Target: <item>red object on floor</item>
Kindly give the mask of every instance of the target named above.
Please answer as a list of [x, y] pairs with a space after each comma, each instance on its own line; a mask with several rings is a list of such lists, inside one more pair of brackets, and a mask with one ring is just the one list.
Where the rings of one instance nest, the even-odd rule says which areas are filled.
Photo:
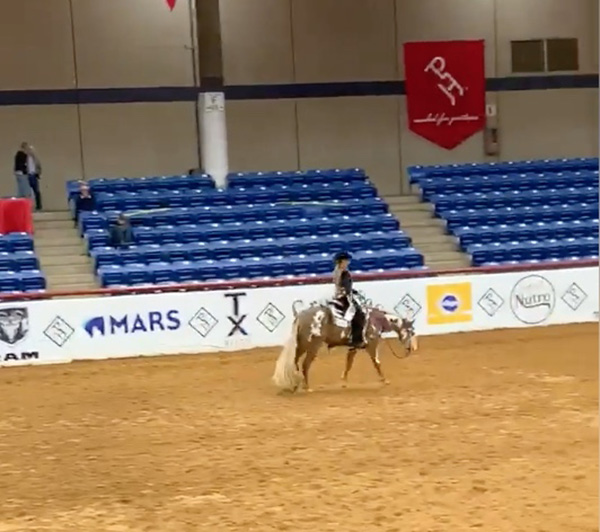
[[5, 234], [15, 232], [25, 232], [31, 234], [33, 233], [32, 201], [24, 198], [7, 198], [5, 199], [0, 199], [0, 233]]

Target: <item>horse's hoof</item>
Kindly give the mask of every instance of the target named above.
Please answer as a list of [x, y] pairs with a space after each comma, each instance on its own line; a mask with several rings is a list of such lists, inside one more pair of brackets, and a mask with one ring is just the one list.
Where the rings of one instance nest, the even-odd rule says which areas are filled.
[[382, 385], [383, 385], [385, 386], [390, 385], [390, 381], [386, 379], [385, 379], [381, 381]]
[[342, 381], [341, 383], [341, 387], [343, 388], [347, 388], [347, 383], [346, 381]]
[[306, 393], [313, 393], [314, 390], [312, 388], [308, 388], [304, 391], [306, 391]]

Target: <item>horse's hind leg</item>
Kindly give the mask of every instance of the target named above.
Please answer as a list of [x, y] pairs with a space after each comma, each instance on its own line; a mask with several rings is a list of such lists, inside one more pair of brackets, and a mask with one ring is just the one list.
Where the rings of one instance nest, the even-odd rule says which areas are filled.
[[308, 376], [310, 368], [312, 364], [316, 357], [320, 344], [314, 342], [309, 345], [302, 365], [303, 381], [303, 386], [305, 391], [310, 392], [312, 391], [309, 385], [309, 381]]
[[366, 349], [372, 362], [375, 369], [379, 377], [380, 382], [387, 385], [389, 382], [386, 378], [382, 370], [380, 360], [378, 354], [378, 342], [373, 342], [368, 344], [367, 349]]
[[297, 380], [293, 390], [295, 393], [300, 385], [303, 378], [301, 377], [302, 373], [300, 367], [300, 361], [302, 357], [306, 351], [305, 347], [302, 343], [298, 343], [296, 348], [295, 357], [294, 361], [297, 374]]
[[355, 348], [352, 348], [347, 351], [346, 360], [346, 366], [341, 378], [342, 380], [342, 386], [346, 388], [348, 375], [352, 368], [357, 351]]
[[298, 342], [297, 347], [296, 345], [295, 360], [295, 366], [298, 372], [300, 372], [300, 369], [299, 364], [303, 354], [306, 352], [306, 349], [302, 342]]

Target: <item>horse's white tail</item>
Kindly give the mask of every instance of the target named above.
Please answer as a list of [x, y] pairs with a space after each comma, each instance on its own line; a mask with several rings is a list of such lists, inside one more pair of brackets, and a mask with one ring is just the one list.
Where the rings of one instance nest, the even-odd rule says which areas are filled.
[[299, 327], [297, 318], [293, 325], [291, 334], [283, 348], [277, 360], [275, 370], [272, 379], [273, 383], [279, 388], [283, 390], [295, 390], [299, 381], [299, 377], [296, 369], [295, 360], [297, 343], [298, 327]]

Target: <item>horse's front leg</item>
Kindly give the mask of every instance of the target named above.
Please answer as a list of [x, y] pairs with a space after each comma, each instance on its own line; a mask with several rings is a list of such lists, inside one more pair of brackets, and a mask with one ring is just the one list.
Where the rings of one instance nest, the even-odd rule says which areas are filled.
[[386, 378], [381, 367], [381, 365], [378, 353], [378, 342], [373, 342], [368, 344], [367, 351], [375, 369], [378, 375], [380, 382], [386, 385], [390, 383]]
[[346, 387], [348, 375], [352, 368], [357, 351], [355, 348], [352, 348], [347, 351], [345, 369], [343, 373], [341, 378], [342, 382], [342, 387]]

